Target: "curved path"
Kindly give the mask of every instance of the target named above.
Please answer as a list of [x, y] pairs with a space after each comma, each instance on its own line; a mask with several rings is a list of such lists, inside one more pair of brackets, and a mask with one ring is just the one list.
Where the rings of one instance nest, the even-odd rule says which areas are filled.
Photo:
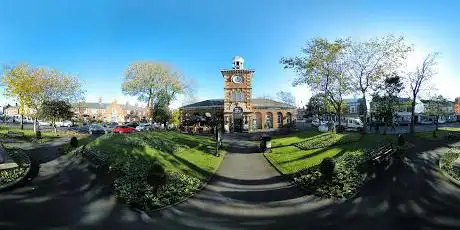
[[194, 197], [179, 205], [156, 212], [151, 218], [131, 210], [116, 202], [115, 198], [103, 184], [103, 179], [90, 172], [85, 162], [78, 156], [66, 156], [43, 164], [39, 175], [29, 186], [9, 192], [0, 194], [0, 229], [456, 229], [460, 228], [460, 188], [441, 176], [436, 166], [439, 153], [447, 149], [447, 143], [438, 148], [435, 144], [415, 142], [416, 146], [413, 153], [402, 162], [393, 165], [387, 173], [373, 180], [363, 188], [359, 197], [343, 202], [324, 200], [305, 194], [294, 185], [284, 179], [271, 167], [261, 154], [255, 152], [256, 146], [249, 142], [235, 138], [228, 138], [230, 149], [216, 175], [207, 187]]

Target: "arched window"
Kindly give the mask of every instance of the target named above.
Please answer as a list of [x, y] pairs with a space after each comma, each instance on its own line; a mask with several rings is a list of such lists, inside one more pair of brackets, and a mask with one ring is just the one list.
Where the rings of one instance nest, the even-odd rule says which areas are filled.
[[240, 90], [236, 90], [232, 92], [232, 101], [241, 102], [245, 101], [244, 100], [244, 93]]
[[283, 123], [283, 114], [280, 112], [278, 112], [277, 115], [277, 119], [278, 127], [282, 127]]

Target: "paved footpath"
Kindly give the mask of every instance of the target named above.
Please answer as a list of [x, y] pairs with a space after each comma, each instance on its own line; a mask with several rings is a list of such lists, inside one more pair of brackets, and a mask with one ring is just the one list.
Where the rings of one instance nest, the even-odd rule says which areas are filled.
[[39, 175], [31, 185], [11, 192], [0, 194], [0, 229], [460, 229], [460, 188], [449, 182], [440, 175], [436, 167], [438, 156], [447, 148], [417, 143], [416, 153], [412, 154], [401, 163], [396, 164], [382, 177], [376, 178], [364, 187], [359, 197], [343, 202], [324, 200], [307, 195], [282, 177], [271, 167], [261, 154], [255, 153], [256, 147], [253, 143], [238, 139], [227, 139], [230, 149], [216, 175], [209, 185], [200, 193], [180, 205], [164, 209], [151, 217], [135, 212], [118, 203], [109, 189], [102, 185], [103, 179], [95, 175], [87, 169], [86, 162], [77, 156], [65, 156], [43, 164]]

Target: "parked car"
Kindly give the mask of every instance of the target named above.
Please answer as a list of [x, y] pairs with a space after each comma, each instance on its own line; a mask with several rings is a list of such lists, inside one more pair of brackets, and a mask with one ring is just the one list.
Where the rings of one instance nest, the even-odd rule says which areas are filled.
[[51, 123], [46, 121], [41, 121], [39, 120], [38, 122], [39, 126], [51, 126]]
[[136, 131], [136, 129], [135, 128], [123, 125], [118, 125], [120, 126], [116, 126], [112, 131], [114, 133], [132, 133]]
[[[363, 123], [360, 119], [354, 118], [348, 118], [344, 120], [346, 121], [341, 122], [341, 124], [342, 128], [347, 129], [358, 130], [365, 127]], [[338, 122], [334, 122], [336, 123], [336, 126], [338, 126]]]
[[125, 125], [129, 127], [135, 128], [140, 125], [138, 124], [140, 123], [133, 122], [131, 122]]
[[318, 119], [314, 119], [313, 121], [312, 119], [312, 123], [311, 121], [312, 126], [316, 127], [320, 126], [320, 120]]
[[329, 131], [329, 127], [325, 124], [321, 124], [318, 126], [318, 130], [321, 132], [325, 132]]
[[433, 124], [433, 121], [431, 120], [422, 120], [418, 123], [423, 124]]
[[74, 125], [73, 121], [65, 120], [67, 121], [56, 122], [56, 126], [63, 127], [72, 127]]
[[91, 125], [89, 125], [88, 130], [89, 134], [106, 134], [107, 132], [101, 125], [93, 124]]
[[147, 124], [139, 124], [135, 129], [138, 131], [147, 131], [151, 129], [151, 126]]

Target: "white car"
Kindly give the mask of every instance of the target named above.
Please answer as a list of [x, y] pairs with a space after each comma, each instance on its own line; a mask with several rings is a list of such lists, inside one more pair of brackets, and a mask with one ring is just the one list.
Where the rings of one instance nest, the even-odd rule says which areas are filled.
[[433, 124], [433, 121], [431, 120], [423, 120], [418, 123], [422, 124]]
[[73, 122], [68, 120], [60, 122], [56, 122], [56, 125], [60, 127], [71, 127], [73, 126]]
[[145, 131], [150, 130], [151, 127], [147, 124], [142, 124], [138, 125], [135, 129], [138, 131]]
[[321, 132], [325, 132], [329, 131], [329, 129], [327, 125], [323, 124], [321, 124], [320, 126], [319, 124], [318, 130]]
[[49, 126], [52, 124], [50, 122], [44, 121], [40, 121], [39, 119], [38, 124], [41, 126]]

